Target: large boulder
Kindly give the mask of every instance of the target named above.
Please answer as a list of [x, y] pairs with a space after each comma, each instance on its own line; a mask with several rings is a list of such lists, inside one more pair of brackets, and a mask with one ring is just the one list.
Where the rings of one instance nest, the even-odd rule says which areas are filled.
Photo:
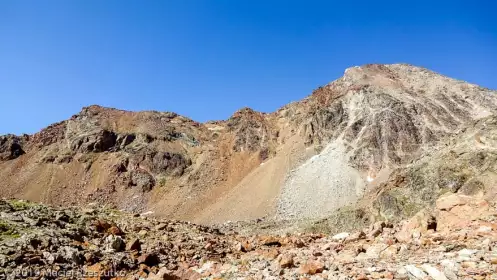
[[468, 196], [460, 194], [450, 194], [439, 198], [436, 203], [437, 228], [441, 230], [456, 228], [462, 228], [468, 226], [474, 220], [489, 213], [491, 207], [487, 201], [481, 198], [473, 196]]

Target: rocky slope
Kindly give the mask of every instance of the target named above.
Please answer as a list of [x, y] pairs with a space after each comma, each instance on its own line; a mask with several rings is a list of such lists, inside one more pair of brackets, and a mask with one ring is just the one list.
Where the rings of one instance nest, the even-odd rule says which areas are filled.
[[87, 107], [70, 119], [50, 126], [33, 135], [0, 137], [0, 189], [2, 196], [43, 202], [54, 205], [83, 205], [96, 202], [136, 213], [151, 212], [157, 216], [213, 224], [231, 220], [274, 219], [278, 220], [323, 218], [326, 223], [348, 227], [354, 224], [339, 222], [353, 219], [363, 223], [386, 219], [393, 220], [411, 216], [426, 206], [433, 206], [437, 198], [446, 191], [491, 196], [495, 193], [494, 140], [497, 99], [494, 91], [449, 78], [419, 67], [402, 64], [388, 65], [366, 65], [347, 69], [343, 77], [317, 89], [308, 97], [269, 114], [256, 112], [248, 108], [241, 109], [227, 120], [199, 123], [173, 113], [152, 111], [130, 112], [96, 106]]
[[352, 232], [344, 232], [334, 235], [311, 233], [276, 235], [241, 235], [229, 228], [218, 229], [184, 222], [157, 219], [94, 206], [83, 208], [55, 208], [22, 201], [0, 201], [0, 278], [7, 279], [31, 278], [36, 279], [79, 279], [83, 277], [93, 279], [369, 279], [494, 279], [497, 268], [497, 209], [494, 203], [475, 197], [458, 194], [441, 196], [432, 212], [420, 211], [412, 218], [399, 223], [377, 222], [366, 228]]

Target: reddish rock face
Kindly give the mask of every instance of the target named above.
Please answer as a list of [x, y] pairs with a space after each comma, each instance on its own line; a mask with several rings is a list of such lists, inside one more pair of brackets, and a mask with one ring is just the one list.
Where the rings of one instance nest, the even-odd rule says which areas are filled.
[[436, 204], [437, 226], [439, 230], [449, 229], [452, 227], [462, 227], [469, 226], [473, 220], [490, 212], [490, 206], [486, 200], [479, 198], [458, 194], [453, 194], [446, 196], [444, 196], [438, 199]]

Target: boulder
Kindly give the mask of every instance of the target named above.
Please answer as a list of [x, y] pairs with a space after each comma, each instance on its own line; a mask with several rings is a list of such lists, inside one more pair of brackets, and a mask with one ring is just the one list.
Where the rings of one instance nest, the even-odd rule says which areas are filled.
[[437, 228], [439, 230], [449, 230], [455, 228], [464, 228], [469, 226], [472, 221], [489, 213], [491, 207], [487, 201], [481, 198], [459, 194], [453, 194], [446, 196], [444, 196], [438, 199], [436, 204]]
[[316, 261], [310, 261], [300, 266], [297, 273], [304, 274], [312, 275], [323, 272], [324, 268], [324, 264], [322, 262]]
[[419, 236], [422, 233], [424, 233], [431, 229], [436, 229], [437, 225], [436, 219], [431, 213], [426, 210], [421, 210], [414, 216], [408, 220], [401, 223], [402, 224], [401, 228], [399, 232], [394, 235], [399, 241], [404, 242], [408, 242], [412, 241], [413, 235]]
[[284, 254], [279, 257], [279, 261], [278, 261], [281, 268], [289, 268], [293, 267], [294, 263], [294, 260], [292, 255]]

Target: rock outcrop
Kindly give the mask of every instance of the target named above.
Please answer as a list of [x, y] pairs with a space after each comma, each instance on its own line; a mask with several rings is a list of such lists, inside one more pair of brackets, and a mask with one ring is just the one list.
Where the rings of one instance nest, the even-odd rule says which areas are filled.
[[22, 139], [19, 137], [12, 135], [7, 135], [5, 136], [0, 136], [0, 160], [4, 160], [3, 161], [15, 159], [24, 154], [26, 154], [25, 153], [22, 147]]

